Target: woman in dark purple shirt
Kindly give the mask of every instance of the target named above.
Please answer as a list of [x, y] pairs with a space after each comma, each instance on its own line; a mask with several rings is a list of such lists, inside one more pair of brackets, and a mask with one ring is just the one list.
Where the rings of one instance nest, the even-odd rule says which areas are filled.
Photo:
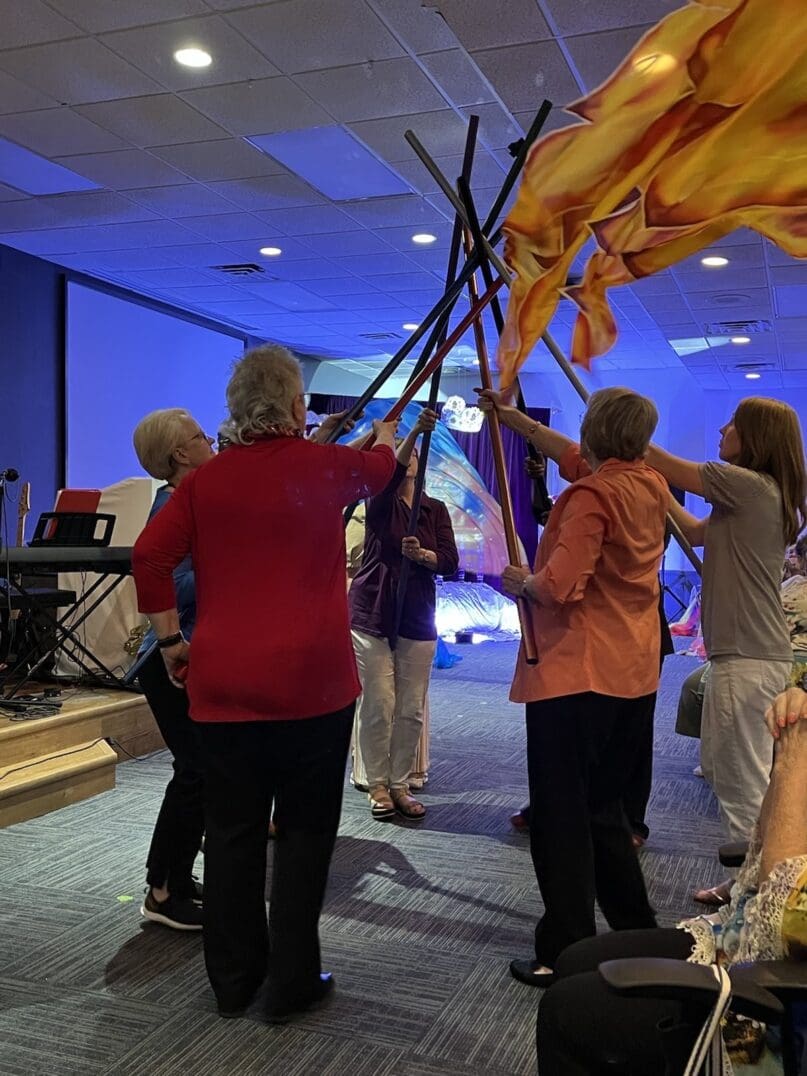
[[[434, 429], [438, 415], [424, 408], [409, 436], [398, 447], [396, 472], [384, 491], [367, 502], [365, 538], [362, 566], [353, 581], [349, 594], [352, 636], [363, 692], [356, 711], [356, 735], [364, 762], [373, 818], [389, 819], [397, 812], [410, 819], [422, 819], [426, 808], [409, 794], [408, 778], [414, 764], [423, 721], [423, 711], [436, 644], [435, 608], [436, 604], [435, 575], [451, 575], [458, 569], [458, 554], [446, 504], [423, 494], [415, 537], [407, 537], [418, 463], [415, 443], [421, 432]], [[396, 649], [390, 649], [389, 639], [394, 630], [398, 582], [404, 557], [411, 561]]]

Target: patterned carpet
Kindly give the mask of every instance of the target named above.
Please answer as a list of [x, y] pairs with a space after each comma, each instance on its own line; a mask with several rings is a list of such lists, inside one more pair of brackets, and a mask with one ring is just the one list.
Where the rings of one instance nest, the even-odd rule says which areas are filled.
[[[432, 693], [432, 773], [426, 796], [429, 814], [421, 827], [373, 822], [363, 796], [348, 788], [322, 932], [325, 965], [337, 974], [337, 993], [331, 1006], [283, 1028], [267, 1028], [257, 1009], [240, 1021], [219, 1020], [206, 982], [199, 935], [182, 935], [141, 921], [138, 913], [148, 839], [170, 764], [165, 753], [118, 767], [118, 789], [51, 815], [0, 831], [0, 1076], [115, 1074], [119, 1076], [324, 1076], [348, 1072], [353, 1076], [513, 1076], [535, 1073], [534, 1018], [540, 994], [513, 981], [506, 972], [509, 958], [529, 955], [533, 923], [540, 907], [525, 838], [509, 830], [508, 816], [525, 798], [523, 710], [505, 701], [515, 648], [506, 642], [454, 648], [465, 659], [453, 669], [434, 672]], [[651, 840], [641, 856], [653, 899], [665, 925], [692, 908], [688, 896], [692, 881], [714, 885], [722, 873], [713, 855], [720, 837], [712, 795], [691, 770], [697, 761], [695, 741], [677, 737], [672, 729], [680, 683], [695, 663], [687, 657], [667, 658], [657, 714], [656, 778], [650, 810]]]

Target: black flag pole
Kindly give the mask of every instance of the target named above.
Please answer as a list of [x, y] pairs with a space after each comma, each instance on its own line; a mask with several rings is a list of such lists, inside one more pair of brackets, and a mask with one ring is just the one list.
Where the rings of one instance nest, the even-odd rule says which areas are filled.
[[[431, 441], [431, 431], [426, 431], [423, 436], [420, 449], [412, 505], [406, 535], [414, 536], [417, 531]], [[411, 567], [411, 563], [408, 558], [403, 558], [396, 593], [396, 605], [393, 627], [388, 640], [391, 651], [396, 648]], [[463, 225], [459, 215], [455, 217], [445, 281], [447, 290], [456, 278], [462, 247]], [[466, 182], [470, 179], [477, 140], [479, 116], [471, 115], [466, 136], [461, 178]], [[442, 369], [442, 363], [432, 375], [427, 406], [433, 412], [437, 406]], [[443, 321], [442, 332], [438, 346], [445, 343], [448, 327], [448, 316]]]

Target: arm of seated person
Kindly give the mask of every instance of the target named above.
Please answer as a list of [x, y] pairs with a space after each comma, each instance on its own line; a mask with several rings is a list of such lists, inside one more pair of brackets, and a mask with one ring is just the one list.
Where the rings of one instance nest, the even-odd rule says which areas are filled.
[[672, 495], [670, 495], [669, 514], [692, 546], [704, 546], [705, 538], [709, 517], [699, 519], [684, 509]]
[[807, 855], [807, 721], [799, 720], [782, 728], [776, 742], [774, 761], [770, 785], [765, 797], [760, 818], [762, 845], [760, 879], [768, 877], [775, 866], [783, 861]]

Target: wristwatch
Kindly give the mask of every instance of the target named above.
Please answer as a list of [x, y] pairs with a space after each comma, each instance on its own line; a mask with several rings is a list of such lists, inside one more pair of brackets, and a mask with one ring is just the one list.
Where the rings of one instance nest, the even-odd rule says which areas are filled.
[[159, 649], [166, 649], [174, 646], [183, 641], [183, 636], [181, 631], [177, 632], [164, 638], [157, 640], [157, 645]]

